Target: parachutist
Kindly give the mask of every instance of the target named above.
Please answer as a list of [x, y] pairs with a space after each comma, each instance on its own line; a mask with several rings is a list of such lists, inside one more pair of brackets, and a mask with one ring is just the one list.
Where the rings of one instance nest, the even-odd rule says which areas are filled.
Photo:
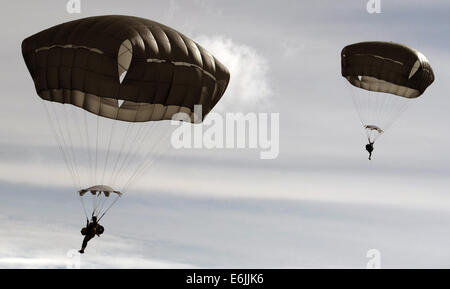
[[374, 149], [373, 146], [374, 142], [369, 141], [369, 144], [366, 145], [365, 148], [369, 153], [369, 158], [367, 159], [371, 160], [372, 153]]
[[[170, 147], [165, 138], [172, 133], [166, 125], [155, 125], [161, 120], [175, 119], [191, 123], [200, 123], [223, 96], [230, 80], [230, 73], [226, 67], [196, 42], [169, 27], [147, 19], [130, 16], [107, 15], [83, 18], [53, 26], [23, 40], [21, 47], [26, 66], [30, 73], [38, 95], [43, 100], [48, 119], [52, 127], [54, 122], [58, 122], [58, 130], [53, 132], [63, 156], [70, 155], [70, 162], [65, 164], [73, 178], [85, 185], [88, 179], [80, 176], [97, 176], [97, 163], [103, 163], [102, 180], [121, 182], [129, 177], [121, 171], [134, 171], [124, 186], [130, 186], [154, 160], [144, 162], [146, 158], [134, 168], [123, 169], [132, 166], [129, 162], [144, 152], [141, 145], [133, 146], [136, 141], [148, 143], [145, 154], [157, 155]], [[96, 235], [100, 236], [104, 229], [97, 223], [119, 199], [122, 193], [106, 185], [98, 184], [78, 191], [80, 199], [87, 221], [86, 227], [80, 231], [84, 238], [80, 253], [84, 253], [87, 243]], [[74, 153], [73, 147], [65, 141], [66, 136], [70, 140], [78, 138], [75, 132], [85, 131], [87, 149]], [[107, 158], [117, 150], [113, 147], [120, 139], [121, 147], [115, 163], [112, 167]], [[145, 123], [158, 130], [160, 134], [150, 134], [139, 129]], [[95, 156], [95, 171], [91, 162], [91, 154], [93, 150], [106, 152]], [[88, 132], [95, 127], [97, 132], [95, 141], [91, 141]], [[87, 199], [92, 199], [92, 212], [84, 204]], [[136, 137], [128, 137], [128, 132], [136, 130]], [[91, 170], [85, 174], [79, 168], [89, 168]], [[71, 121], [77, 116], [85, 121]], [[116, 127], [120, 131], [112, 136]], [[90, 153], [88, 159], [82, 151]], [[184, 118], [192, 114], [198, 117]], [[107, 129], [109, 133], [98, 133]], [[89, 212], [93, 220], [89, 222]], [[66, 110], [68, 104], [72, 109]], [[199, 107], [201, 114], [196, 113]], [[78, 27], [90, 28], [84, 30]]]
[[79, 251], [80, 254], [83, 254], [88, 242], [97, 235], [99, 237], [104, 231], [104, 227], [99, 224], [98, 225], [97, 217], [93, 215], [91, 223], [88, 219], [87, 222], [86, 227], [82, 228], [81, 233], [81, 234], [85, 236], [83, 240], [82, 247]]
[[341, 74], [355, 90], [352, 96], [354, 104], [369, 141], [365, 148], [369, 153], [369, 160], [371, 160], [374, 142], [395, 121], [414, 99], [420, 97], [433, 82], [435, 78], [434, 73], [428, 60], [422, 53], [406, 45], [392, 42], [369, 41], [351, 44], [344, 47], [341, 53]]

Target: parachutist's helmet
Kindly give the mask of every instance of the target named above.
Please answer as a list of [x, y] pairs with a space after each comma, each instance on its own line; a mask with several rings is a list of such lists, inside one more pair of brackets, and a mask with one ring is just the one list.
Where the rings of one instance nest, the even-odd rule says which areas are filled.
[[97, 222], [97, 217], [95, 216], [93, 216], [92, 219], [93, 222]]

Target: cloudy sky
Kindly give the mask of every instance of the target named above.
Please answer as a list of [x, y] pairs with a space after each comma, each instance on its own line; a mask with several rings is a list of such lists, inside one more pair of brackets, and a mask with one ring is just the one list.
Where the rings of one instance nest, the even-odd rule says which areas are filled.
[[[277, 159], [261, 161], [258, 149], [169, 149], [124, 196], [102, 221], [106, 231], [101, 238], [93, 240], [80, 260], [81, 268], [177, 268], [206, 267], [295, 268], [366, 267], [368, 250], [376, 249], [381, 253], [381, 267], [450, 267], [449, 233], [450, 215], [449, 176], [450, 172], [449, 97], [450, 81], [449, 25], [450, 2], [443, 0], [421, 1], [381, 0], [381, 14], [368, 14], [365, 0], [327, 1], [215, 1], [211, 0], [167, 1], [120, 1], [81, 0], [81, 14], [66, 13], [65, 1], [31, 1], [17, 0], [2, 4], [0, 49], [2, 94], [0, 136], [0, 268], [64, 268], [79, 256], [70, 251], [79, 248], [84, 215], [47, 120], [45, 112], [22, 58], [20, 46], [24, 38], [59, 23], [95, 15], [121, 14], [148, 18], [170, 26], [190, 37], [209, 50], [228, 67], [231, 73], [231, 82], [216, 111], [222, 114], [229, 112], [280, 113], [280, 151]], [[364, 148], [365, 137], [353, 105], [348, 84], [340, 75], [340, 51], [347, 44], [370, 40], [395, 41], [414, 47], [426, 55], [434, 70], [437, 79], [428, 89], [377, 142], [373, 161], [369, 162]]]

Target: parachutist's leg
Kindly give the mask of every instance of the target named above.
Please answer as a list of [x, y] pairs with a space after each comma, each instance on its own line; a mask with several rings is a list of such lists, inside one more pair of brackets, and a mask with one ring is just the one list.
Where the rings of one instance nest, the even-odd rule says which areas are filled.
[[79, 251], [82, 255], [84, 252], [85, 248], [86, 248], [88, 243], [91, 238], [92, 240], [92, 236], [86, 235], [83, 240], [82, 247], [80, 251]]

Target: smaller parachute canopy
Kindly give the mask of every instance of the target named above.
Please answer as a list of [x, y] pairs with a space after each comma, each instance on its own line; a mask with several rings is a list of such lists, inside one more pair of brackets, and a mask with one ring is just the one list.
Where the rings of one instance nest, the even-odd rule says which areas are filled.
[[376, 131], [380, 134], [384, 132], [382, 129], [375, 125], [365, 125], [365, 127], [364, 125], [365, 129], [369, 130]]
[[104, 197], [109, 197], [111, 193], [112, 194], [116, 194], [119, 196], [123, 195], [122, 194], [121, 192], [117, 191], [110, 187], [105, 185], [96, 185], [79, 191], [79, 195], [82, 196], [89, 192], [93, 195], [99, 195], [102, 193], [106, 196]]
[[353, 86], [370, 91], [387, 93], [407, 98], [416, 98], [423, 94], [427, 87], [431, 85], [434, 80], [434, 74], [430, 64], [426, 57], [421, 53], [414, 49], [404, 45], [391, 42], [362, 42], [345, 46], [341, 53], [341, 73]]

